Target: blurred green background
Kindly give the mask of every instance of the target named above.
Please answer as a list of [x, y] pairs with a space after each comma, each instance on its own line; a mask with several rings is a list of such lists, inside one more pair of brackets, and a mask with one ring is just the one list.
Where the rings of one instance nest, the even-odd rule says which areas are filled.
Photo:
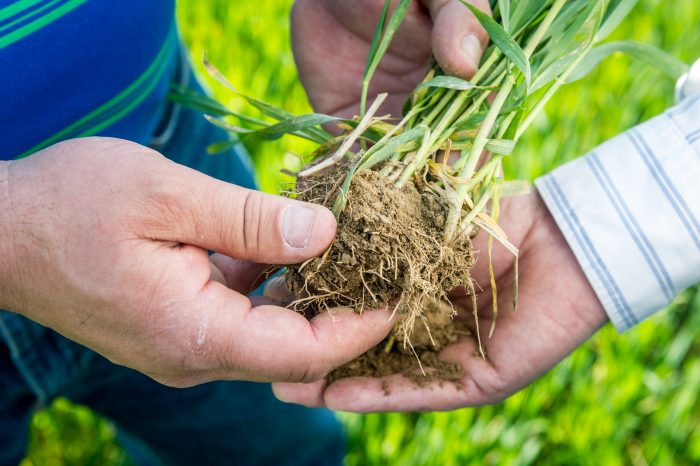
[[[622, 336], [609, 326], [538, 382], [499, 405], [449, 413], [419, 414], [341, 415], [349, 437], [348, 465], [587, 465], [700, 465], [700, 408], [696, 401], [700, 388], [700, 343], [695, 339], [700, 327], [700, 294], [692, 290], [683, 293], [670, 308]], [[509, 177], [531, 179], [589, 150], [606, 139], [654, 115], [672, 104], [673, 83], [657, 72], [618, 55], [605, 62], [592, 76], [561, 91], [523, 140], [507, 166]], [[310, 110], [298, 80], [290, 49], [288, 17], [292, 0], [258, 0], [254, 2], [223, 0], [179, 0], [178, 13], [181, 30], [197, 64], [203, 51], [243, 91], [296, 113]], [[85, 409], [60, 400], [33, 418], [31, 447], [24, 465], [128, 465], [128, 459], [114, 441], [114, 427]], [[689, 63], [700, 55], [700, 1], [641, 0], [633, 13], [611, 39], [636, 39], [663, 47]], [[296, 156], [308, 150], [304, 143], [288, 139], [250, 147], [265, 191], [275, 192], [287, 180], [279, 169], [296, 164]], [[214, 94], [235, 108], [241, 104], [219, 87], [210, 86]]]

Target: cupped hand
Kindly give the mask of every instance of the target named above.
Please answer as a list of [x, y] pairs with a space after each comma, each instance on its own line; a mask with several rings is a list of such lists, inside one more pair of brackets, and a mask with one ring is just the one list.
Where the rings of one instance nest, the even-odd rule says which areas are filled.
[[[560, 231], [538, 195], [534, 193], [525, 196], [503, 199], [501, 224], [512, 242], [520, 248], [519, 271], [519, 297], [517, 311], [513, 312], [511, 304], [514, 290], [513, 256], [501, 247], [494, 245], [493, 261], [497, 284], [499, 311], [494, 334], [488, 339], [488, 330], [492, 322], [490, 285], [485, 234], [480, 234], [474, 245], [480, 253], [472, 275], [483, 290], [479, 298], [480, 332], [486, 359], [480, 357], [475, 336], [466, 337], [443, 351], [441, 357], [448, 361], [462, 364], [465, 374], [459, 385], [449, 383], [429, 385], [421, 388], [399, 374], [384, 379], [352, 378], [338, 381], [327, 387], [324, 380], [309, 384], [274, 384], [274, 392], [282, 400], [312, 406], [325, 406], [338, 410], [359, 412], [447, 410], [498, 402], [524, 387], [549, 370], [598, 330], [607, 320], [603, 309]], [[470, 301], [461, 289], [453, 297], [458, 316], [471, 324], [472, 334], [476, 336]]]
[[[352, 116], [358, 113], [362, 79], [370, 46], [384, 0], [296, 0], [292, 14], [292, 42], [301, 80], [315, 109], [323, 113], [345, 116]], [[370, 97], [384, 91], [390, 94], [381, 112], [390, 112], [394, 117], [399, 116], [403, 101], [427, 73], [431, 52], [445, 72], [467, 79], [475, 73], [484, 48], [488, 42], [488, 36], [471, 12], [458, 0], [414, 0], [410, 6], [405, 19], [374, 76], [369, 91]], [[488, 0], [472, 0], [471, 4], [490, 12]], [[394, 7], [399, 0], [393, 0]]]
[[[361, 316], [342, 310], [309, 321], [293, 311], [267, 304], [255, 305], [245, 296], [259, 280], [266, 264], [298, 263], [323, 252], [335, 236], [335, 217], [325, 208], [244, 189], [214, 179], [174, 163], [147, 148], [119, 139], [91, 138], [62, 142], [23, 160], [0, 163], [0, 307], [16, 311], [96, 351], [116, 363], [133, 368], [161, 382], [173, 386], [188, 386], [212, 380], [231, 379], [262, 381], [312, 381], [367, 350], [384, 338], [392, 326], [387, 311], [368, 312]], [[208, 250], [219, 252], [209, 259]]]

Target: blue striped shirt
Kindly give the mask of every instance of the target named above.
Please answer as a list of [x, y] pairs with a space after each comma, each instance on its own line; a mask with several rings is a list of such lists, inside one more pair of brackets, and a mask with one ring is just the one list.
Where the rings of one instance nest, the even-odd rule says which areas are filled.
[[536, 181], [536, 186], [574, 253], [613, 324], [621, 331], [628, 329], [668, 304], [684, 289], [700, 282], [700, 148], [700, 62], [681, 80], [678, 90], [680, 104], [661, 115], [605, 143], [583, 157], [567, 164]]
[[174, 0], [0, 0], [0, 144], [0, 161], [28, 155], [61, 140], [88, 135], [107, 135], [144, 143], [149, 141], [165, 109], [165, 97], [174, 72], [178, 46], [174, 23]]

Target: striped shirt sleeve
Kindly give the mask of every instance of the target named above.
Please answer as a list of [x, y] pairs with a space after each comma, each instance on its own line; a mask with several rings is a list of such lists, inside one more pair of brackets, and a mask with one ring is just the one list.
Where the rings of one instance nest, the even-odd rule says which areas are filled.
[[[559, 168], [535, 182], [544, 201], [564, 235], [612, 322], [620, 332], [626, 330], [667, 305], [681, 290], [700, 282], [700, 94], [690, 92], [687, 87], [700, 83], [699, 76], [691, 76], [679, 95], [692, 94], [675, 107], [663, 114], [605, 143], [588, 154]], [[700, 72], [700, 65], [693, 68]]]

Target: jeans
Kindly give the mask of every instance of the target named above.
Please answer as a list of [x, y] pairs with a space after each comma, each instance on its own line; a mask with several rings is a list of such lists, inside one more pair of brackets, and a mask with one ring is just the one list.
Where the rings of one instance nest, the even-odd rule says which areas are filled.
[[[282, 403], [275, 399], [268, 384], [241, 382], [214, 382], [187, 389], [175, 389], [164, 386], [133, 370], [113, 364], [98, 354], [16, 314], [0, 311], [0, 466], [17, 465], [25, 454], [32, 411], [47, 405], [58, 395], [87, 406], [113, 421], [117, 429], [117, 438], [135, 464], [144, 465], [340, 465], [344, 451], [342, 429], [332, 413], [323, 409], [310, 409]], [[150, 145], [175, 161], [226, 181], [251, 188], [255, 187], [250, 160], [241, 146], [214, 156], [205, 154], [206, 145], [226, 138], [227, 134], [205, 121], [199, 112], [171, 106], [167, 111], [160, 130]], [[187, 65], [183, 65], [180, 82], [200, 89]]]

